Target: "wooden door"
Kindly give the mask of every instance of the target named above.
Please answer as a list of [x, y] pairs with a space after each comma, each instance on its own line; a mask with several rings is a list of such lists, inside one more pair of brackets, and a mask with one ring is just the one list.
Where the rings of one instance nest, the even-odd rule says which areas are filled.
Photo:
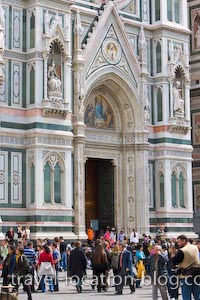
[[88, 159], [86, 163], [85, 176], [85, 200], [86, 220], [86, 227], [90, 227], [90, 221], [93, 219], [98, 219], [98, 207], [97, 188], [97, 169], [96, 171], [97, 165], [97, 160], [93, 159]]

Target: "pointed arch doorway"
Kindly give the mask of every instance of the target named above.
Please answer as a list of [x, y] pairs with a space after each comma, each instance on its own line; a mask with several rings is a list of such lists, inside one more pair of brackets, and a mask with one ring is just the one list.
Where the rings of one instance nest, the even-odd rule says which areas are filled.
[[85, 203], [86, 223], [86, 227], [91, 226], [91, 220], [98, 220], [99, 226], [99, 230], [103, 229], [104, 230], [106, 226], [114, 226], [114, 167], [111, 160], [107, 159], [88, 158], [86, 162], [85, 173]]

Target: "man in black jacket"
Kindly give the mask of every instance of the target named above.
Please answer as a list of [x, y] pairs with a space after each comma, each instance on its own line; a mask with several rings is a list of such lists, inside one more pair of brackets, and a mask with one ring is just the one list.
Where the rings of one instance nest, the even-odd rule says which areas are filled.
[[76, 286], [78, 293], [81, 293], [82, 291], [82, 279], [85, 274], [86, 274], [87, 260], [83, 250], [81, 248], [81, 243], [80, 241], [76, 241], [75, 244], [75, 248], [71, 251], [69, 259], [69, 270], [71, 278], [75, 280], [76, 282]]

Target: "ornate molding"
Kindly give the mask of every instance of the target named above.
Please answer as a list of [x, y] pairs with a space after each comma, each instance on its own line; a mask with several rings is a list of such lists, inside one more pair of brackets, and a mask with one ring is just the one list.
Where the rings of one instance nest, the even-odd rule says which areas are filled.
[[185, 118], [181, 116], [180, 117], [170, 118], [169, 123], [169, 132], [174, 133], [187, 134], [191, 128], [189, 124], [189, 121], [185, 120]]
[[51, 96], [50, 99], [43, 99], [43, 116], [46, 117], [50, 117], [62, 119], [66, 119], [67, 115], [69, 114], [68, 103], [64, 103], [64, 101], [61, 97]]

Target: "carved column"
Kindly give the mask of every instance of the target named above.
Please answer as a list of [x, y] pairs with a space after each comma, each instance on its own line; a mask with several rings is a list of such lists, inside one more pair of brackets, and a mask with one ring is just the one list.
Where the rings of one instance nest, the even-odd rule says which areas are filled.
[[190, 119], [190, 86], [188, 80], [185, 85], [185, 117], [188, 122]]
[[136, 212], [135, 214], [136, 222], [135, 220], [136, 226], [140, 237], [144, 233], [148, 234], [149, 230], [149, 201], [148, 180], [148, 145], [138, 145], [136, 150], [135, 153], [135, 194], [137, 195], [135, 208]]
[[[87, 238], [85, 225], [85, 163], [84, 159], [85, 155], [84, 156], [85, 150], [85, 139], [84, 135], [85, 125], [83, 124], [77, 124], [77, 126], [75, 129], [77, 135], [75, 136], [74, 141], [74, 186], [75, 190], [74, 197], [75, 208], [74, 206], [75, 218], [75, 235], [76, 233], [78, 239], [85, 239]], [[81, 134], [81, 128], [82, 129], [82, 133], [84, 134]]]
[[173, 88], [173, 82], [174, 81], [170, 80], [170, 118], [173, 118], [173, 92], [172, 94]]
[[70, 111], [72, 109], [71, 104], [71, 64], [71, 58], [70, 56], [66, 56], [65, 58], [64, 65], [64, 101], [65, 105], [69, 106]]
[[47, 75], [48, 69], [47, 71], [48, 58], [49, 54], [46, 52], [43, 53], [44, 63], [44, 100], [48, 100], [47, 93]]

